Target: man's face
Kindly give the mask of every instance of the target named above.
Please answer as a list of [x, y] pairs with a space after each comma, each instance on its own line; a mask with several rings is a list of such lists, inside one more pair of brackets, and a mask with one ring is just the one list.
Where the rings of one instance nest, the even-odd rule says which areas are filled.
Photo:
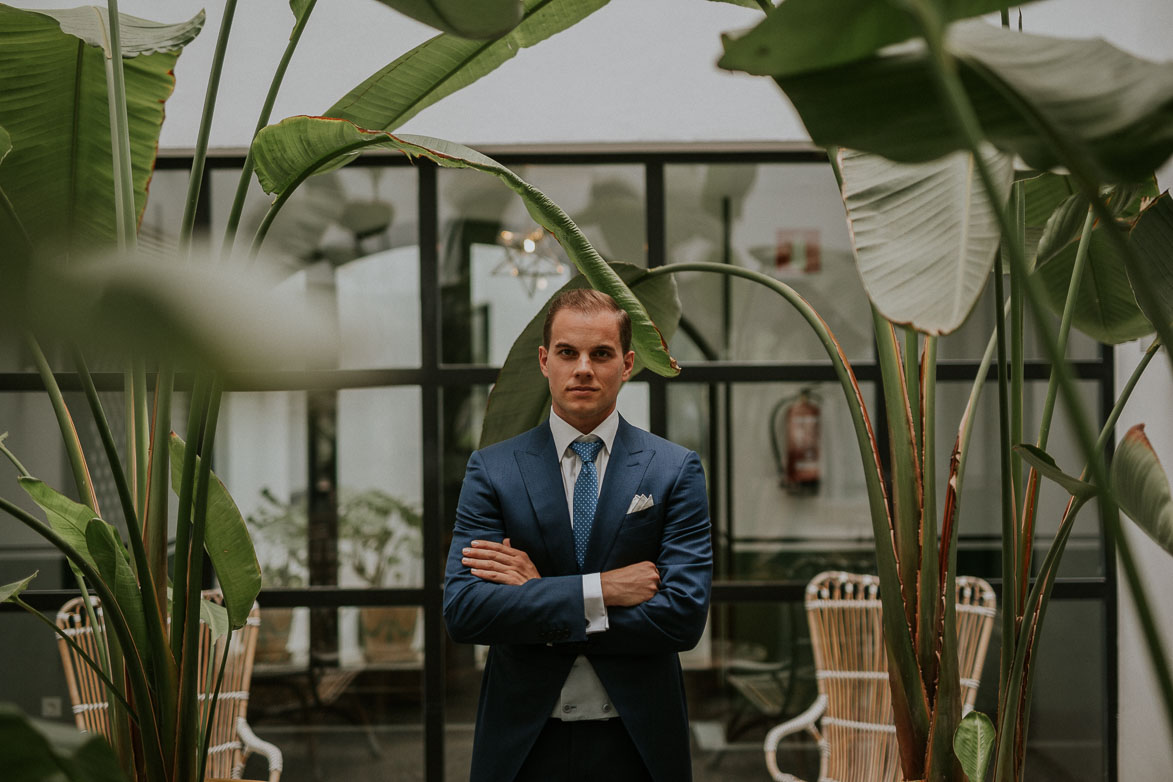
[[620, 344], [618, 318], [613, 312], [581, 313], [567, 308], [557, 312], [551, 325], [550, 346], [539, 346], [539, 361], [542, 372], [548, 378], [554, 411], [563, 419], [584, 433], [590, 432], [614, 410], [621, 384], [629, 378], [634, 363], [634, 351], [623, 352]]

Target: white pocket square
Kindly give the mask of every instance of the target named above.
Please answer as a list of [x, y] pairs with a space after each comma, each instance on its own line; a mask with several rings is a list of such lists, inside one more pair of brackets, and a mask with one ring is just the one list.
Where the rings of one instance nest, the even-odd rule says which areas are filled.
[[643, 510], [650, 507], [655, 503], [651, 495], [635, 495], [632, 500], [626, 513], [629, 514]]

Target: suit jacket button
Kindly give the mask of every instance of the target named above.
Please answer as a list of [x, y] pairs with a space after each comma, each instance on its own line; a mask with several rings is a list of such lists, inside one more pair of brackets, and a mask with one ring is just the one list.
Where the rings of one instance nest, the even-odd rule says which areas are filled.
[[610, 704], [605, 702], [602, 706], [602, 711], [606, 713], [606, 712], [610, 712], [611, 708]]
[[567, 704], [562, 707], [563, 712], [568, 714], [573, 711], [575, 707], [571, 704]]

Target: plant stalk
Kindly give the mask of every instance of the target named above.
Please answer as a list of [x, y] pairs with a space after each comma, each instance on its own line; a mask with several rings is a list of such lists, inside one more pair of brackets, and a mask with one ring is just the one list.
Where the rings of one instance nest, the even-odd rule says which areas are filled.
[[238, 0], [226, 0], [211, 67], [189, 178], [185, 206], [178, 238], [180, 255], [186, 256], [190, 247], [203, 179], [211, 127], [229, 38]]
[[[316, 4], [317, 0], [309, 0], [303, 12], [296, 22], [287, 45], [269, 86], [254, 132], [254, 136], [269, 123], [273, 108], [287, 69]], [[250, 143], [227, 220], [221, 252], [222, 257], [228, 257], [234, 244], [249, 185], [255, 166], [252, 147]]]
[[107, 0], [109, 45], [108, 58], [108, 72], [112, 77], [108, 92], [112, 125], [111, 130], [115, 170], [116, 200], [120, 207], [117, 215], [121, 250], [133, 249], [136, 245], [137, 213], [135, 204], [131, 153], [130, 149], [124, 68], [121, 45], [120, 14], [118, 8], [118, 0]]
[[[1120, 527], [1119, 508], [1107, 490], [1099, 505], [1101, 520], [1107, 533], [1116, 541], [1118, 555], [1141, 626], [1166, 713], [1166, 727], [1173, 739], [1173, 677], [1146, 593], [1143, 588], [1130, 545]], [[1047, 318], [1041, 283], [1027, 274], [1025, 288], [1031, 311], [1058, 380], [1069, 418], [1090, 465], [1093, 482], [1108, 490], [1110, 484], [1104, 459], [1095, 452], [1095, 441], [1064, 357], [1059, 352]], [[991, 171], [977, 152], [981, 140], [980, 125], [952, 63], [939, 37], [928, 37], [929, 46], [934, 55], [934, 73], [939, 82], [945, 102], [954, 116], [955, 122], [966, 138], [987, 193], [993, 195], [996, 191]], [[1092, 203], [1101, 219], [1111, 221], [1111, 214], [1096, 193], [1091, 193]], [[1011, 244], [1011, 261], [1026, 273], [1026, 261], [1019, 248]], [[1010, 221], [1004, 210], [997, 210], [1004, 234], [1010, 231]], [[1157, 323], [1163, 342], [1173, 329], [1171, 324]], [[1075, 155], [1068, 155], [1065, 161], [1071, 170], [1081, 168]], [[1139, 296], [1151, 296], [1143, 284], [1135, 287]], [[1127, 255], [1127, 244], [1117, 237], [1123, 245]]]

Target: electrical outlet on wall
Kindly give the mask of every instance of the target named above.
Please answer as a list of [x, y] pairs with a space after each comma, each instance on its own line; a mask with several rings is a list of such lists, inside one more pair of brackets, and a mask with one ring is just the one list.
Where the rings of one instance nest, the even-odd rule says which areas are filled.
[[41, 698], [41, 716], [44, 718], [60, 718], [62, 715], [62, 707], [63, 705], [61, 696], [46, 696]]

